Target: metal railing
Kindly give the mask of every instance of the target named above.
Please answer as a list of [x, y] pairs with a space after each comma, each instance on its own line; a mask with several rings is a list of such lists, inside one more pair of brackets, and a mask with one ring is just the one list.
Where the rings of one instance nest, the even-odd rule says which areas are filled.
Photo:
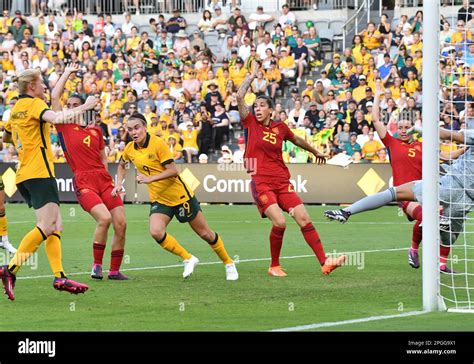
[[[343, 49], [347, 48], [346, 47], [346, 37], [352, 33], [358, 34], [360, 30], [359, 29], [359, 25], [366, 17], [367, 23], [370, 21], [371, 13], [371, 9], [373, 4], [375, 0], [362, 0], [359, 4], [359, 0], [355, 0], [355, 11], [353, 15], [345, 22], [342, 28], [343, 30], [343, 40], [342, 38], [343, 45]], [[379, 17], [381, 16], [382, 8], [382, 0], [377, 0], [379, 3]]]
[[[109, 14], [122, 14], [125, 10], [135, 14], [137, 12], [137, 3], [140, 14], [154, 14], [163, 13], [170, 14], [174, 8], [178, 8], [183, 13], [195, 13], [202, 12], [205, 7], [212, 3], [218, 3], [223, 6], [228, 6], [234, 3], [238, 4], [241, 8], [243, 12], [255, 11], [257, 4], [263, 6], [266, 12], [272, 12], [279, 11], [282, 5], [286, 3], [290, 5], [291, 9], [296, 11], [309, 10], [313, 9], [313, 5], [317, 5], [318, 10], [351, 9], [360, 9], [359, 3], [365, 3], [365, 0], [259, 0], [257, 3], [253, 0], [139, 0], [50, 0], [45, 2], [52, 7], [47, 7], [47, 11], [55, 11], [59, 12], [64, 9], [77, 10], [87, 15], [102, 13]], [[31, 0], [0, 0], [0, 11], [6, 9], [14, 13], [15, 10], [21, 10], [24, 14], [29, 15], [32, 13], [31, 4]], [[395, 0], [395, 3], [400, 6], [407, 7], [419, 6], [420, 0]], [[37, 6], [35, 13], [38, 13], [40, 4], [43, 0], [36, 0]], [[460, 0], [455, 0], [455, 4], [463, 2]]]

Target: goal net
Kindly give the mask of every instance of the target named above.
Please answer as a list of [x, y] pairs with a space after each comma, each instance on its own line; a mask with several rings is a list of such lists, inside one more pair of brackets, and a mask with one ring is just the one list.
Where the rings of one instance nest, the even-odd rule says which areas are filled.
[[[474, 216], [471, 212], [474, 201], [474, 146], [465, 145], [451, 137], [440, 142], [440, 150], [439, 203], [441, 207], [440, 221], [446, 218], [446, 224], [440, 222], [440, 254], [439, 295], [448, 311], [474, 312]], [[440, 0], [439, 52], [439, 74], [440, 78], [439, 103], [439, 124], [442, 128], [455, 131], [463, 131], [474, 130], [474, 19], [472, 18], [474, 11], [469, 5], [469, 1]]]

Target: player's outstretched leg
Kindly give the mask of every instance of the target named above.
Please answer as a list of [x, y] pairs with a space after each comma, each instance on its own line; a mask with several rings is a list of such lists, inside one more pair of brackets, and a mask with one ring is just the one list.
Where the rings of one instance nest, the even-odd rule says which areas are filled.
[[377, 209], [389, 203], [397, 200], [397, 194], [394, 188], [390, 188], [386, 190], [366, 197], [343, 209], [337, 210], [329, 210], [324, 212], [324, 216], [325, 216], [329, 219], [338, 221], [342, 223], [346, 223], [351, 215], [371, 210]]
[[203, 211], [199, 211], [194, 218], [189, 223], [193, 230], [204, 240], [209, 244], [212, 249], [223, 263], [225, 265], [226, 279], [230, 281], [238, 280], [239, 276], [235, 264], [228, 254], [226, 250], [223, 242], [218, 233], [211, 230], [206, 221], [202, 212]]

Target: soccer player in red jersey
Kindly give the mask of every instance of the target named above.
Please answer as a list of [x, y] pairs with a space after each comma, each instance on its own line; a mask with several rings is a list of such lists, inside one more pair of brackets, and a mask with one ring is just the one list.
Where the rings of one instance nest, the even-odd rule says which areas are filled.
[[[399, 120], [397, 125], [398, 133], [398, 138], [395, 138], [388, 133], [385, 124], [380, 121], [379, 103], [382, 92], [381, 80], [376, 80], [375, 94], [372, 111], [372, 118], [374, 126], [383, 143], [389, 150], [392, 169], [393, 181], [393, 186], [400, 186], [404, 184], [422, 179], [422, 142], [413, 139], [410, 132], [413, 127], [411, 121], [403, 118]], [[420, 203], [416, 201], [400, 201], [399, 205], [403, 210], [409, 221], [416, 221], [413, 227], [411, 247], [408, 252], [408, 261], [410, 266], [417, 269], [420, 267], [418, 250], [422, 239], [422, 207]], [[332, 219], [345, 223], [351, 215], [358, 212], [358, 210], [354, 210], [350, 207], [339, 210], [326, 211], [325, 216]], [[447, 257], [450, 251], [449, 247], [441, 246], [440, 251], [441, 257]]]
[[247, 169], [251, 175], [251, 186], [252, 194], [261, 215], [270, 219], [273, 225], [270, 233], [271, 263], [268, 273], [272, 276], [283, 277], [287, 275], [281, 268], [279, 260], [286, 223], [283, 211], [287, 211], [300, 227], [305, 240], [314, 252], [321, 266], [322, 272], [327, 275], [346, 261], [346, 255], [335, 258], [326, 257], [320, 238], [302, 201], [295, 191], [293, 185], [289, 182], [290, 173], [282, 158], [282, 144], [284, 140], [289, 140], [298, 146], [314, 154], [319, 164], [325, 163], [325, 156], [322, 155], [303, 139], [295, 135], [285, 123], [272, 121], [273, 101], [267, 96], [258, 96], [254, 104], [254, 113], [251, 113], [244, 100], [245, 95], [250, 85], [257, 75], [260, 65], [254, 61], [251, 70], [251, 74], [247, 76], [238, 91], [237, 95], [239, 111], [243, 126], [247, 131], [247, 144], [244, 158]]
[[[125, 280], [129, 278], [119, 271], [124, 253], [126, 224], [125, 211], [121, 197], [112, 195], [114, 184], [107, 170], [107, 157], [104, 150], [103, 134], [100, 128], [92, 124], [84, 128], [71, 124], [57, 125], [58, 136], [67, 161], [74, 174], [74, 187], [78, 201], [82, 208], [94, 218], [97, 223], [94, 235], [93, 251], [94, 261], [91, 274], [92, 279], [103, 279], [102, 262], [106, 244], [109, 227], [112, 223], [114, 230], [110, 267], [108, 278], [112, 280]], [[75, 64], [66, 67], [64, 72], [52, 92], [52, 107], [55, 112], [62, 109], [60, 101], [64, 91], [65, 84], [71, 73], [77, 72], [79, 68]], [[82, 97], [73, 94], [67, 99], [66, 109], [74, 108], [83, 103]]]

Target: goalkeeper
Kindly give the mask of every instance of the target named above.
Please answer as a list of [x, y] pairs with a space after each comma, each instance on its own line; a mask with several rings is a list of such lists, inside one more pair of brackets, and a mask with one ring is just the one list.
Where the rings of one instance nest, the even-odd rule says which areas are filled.
[[[453, 162], [451, 166], [447, 168], [446, 174], [439, 179], [439, 189], [440, 203], [443, 207], [443, 216], [450, 219], [449, 228], [441, 228], [441, 240], [444, 244], [441, 248], [440, 272], [450, 274], [454, 273], [446, 264], [449, 248], [457, 239], [463, 228], [464, 222], [474, 203], [474, 181], [473, 177], [465, 178], [474, 174], [474, 121], [472, 117], [466, 121], [469, 129], [459, 132], [440, 129], [439, 133], [441, 140], [450, 140], [471, 146], [463, 155]], [[417, 201], [422, 204], [422, 179], [390, 188], [382, 192], [366, 197], [343, 209], [325, 211], [324, 215], [330, 219], [345, 222], [354, 214], [376, 209], [395, 201]]]

